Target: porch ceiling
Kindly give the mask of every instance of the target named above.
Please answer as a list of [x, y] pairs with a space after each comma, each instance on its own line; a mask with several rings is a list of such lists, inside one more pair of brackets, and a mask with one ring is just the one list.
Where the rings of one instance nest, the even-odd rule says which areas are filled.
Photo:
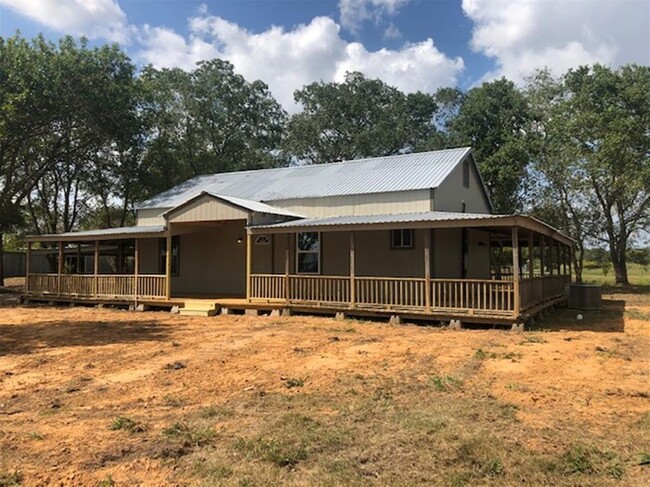
[[574, 241], [556, 229], [532, 217], [524, 215], [506, 215], [442, 212], [431, 211], [418, 213], [378, 215], [348, 216], [297, 220], [268, 225], [249, 226], [248, 230], [251, 234], [274, 233], [282, 233], [308, 231], [341, 231], [412, 228], [442, 228], [517, 227], [531, 230], [558, 240], [567, 245], [572, 245]]
[[163, 225], [153, 225], [149, 226], [134, 226], [73, 232], [69, 232], [58, 234], [34, 235], [27, 236], [25, 241], [32, 242], [48, 242], [55, 241], [74, 242], [104, 240], [129, 239], [138, 238], [153, 238], [165, 236], [166, 227]]

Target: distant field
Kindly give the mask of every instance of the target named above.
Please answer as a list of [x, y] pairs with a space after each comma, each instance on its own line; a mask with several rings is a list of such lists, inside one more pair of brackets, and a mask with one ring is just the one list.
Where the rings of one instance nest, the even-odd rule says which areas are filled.
[[418, 486], [530, 485], [535, 486], [642, 486], [650, 477], [650, 293], [617, 290], [605, 297], [603, 310], [586, 312], [578, 322], [575, 310], [557, 310], [540, 321], [536, 330], [521, 333], [497, 330], [451, 330], [435, 327], [300, 316], [286, 317], [225, 316], [197, 319], [160, 312], [137, 313], [111, 309], [23, 306], [0, 300], [0, 485], [159, 486]]
[[[583, 273], [583, 280], [586, 282], [592, 282], [604, 285], [614, 285], [615, 281], [614, 270], [610, 268], [606, 276], [601, 269], [585, 269]], [[650, 286], [650, 269], [647, 271], [641, 266], [637, 264], [628, 264], [628, 276], [630, 284], [638, 286]]]

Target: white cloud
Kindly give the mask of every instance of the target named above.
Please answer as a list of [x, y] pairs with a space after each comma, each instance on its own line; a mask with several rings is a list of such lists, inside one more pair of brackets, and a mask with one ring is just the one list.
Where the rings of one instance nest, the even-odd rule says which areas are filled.
[[99, 38], [122, 43], [127, 42], [129, 37], [129, 28], [126, 21], [126, 15], [115, 0], [0, 0], [0, 4], [5, 6], [47, 27], [57, 31], [77, 35], [84, 35], [90, 38]]
[[395, 15], [401, 7], [410, 2], [410, 0], [339, 0], [340, 21], [342, 26], [351, 32], [358, 33], [362, 23], [370, 20], [378, 23], [383, 17]]
[[497, 69], [487, 74], [485, 78], [504, 76], [517, 81], [535, 69], [547, 67], [558, 75], [569, 68], [584, 64], [598, 62], [615, 66], [631, 62], [650, 64], [650, 3], [645, 0], [523, 0], [516, 2], [509, 0], [463, 0], [463, 11], [475, 24], [471, 42], [472, 49], [496, 59]]
[[371, 77], [377, 77], [407, 92], [421, 90], [430, 92], [441, 86], [453, 85], [463, 68], [462, 58], [450, 59], [438, 50], [431, 39], [415, 44], [408, 44], [397, 50], [368, 51], [359, 43], [350, 43], [341, 38], [339, 25], [328, 17], [316, 17], [308, 24], [299, 25], [290, 30], [274, 26], [260, 33], [252, 33], [234, 23], [215, 16], [200, 15], [190, 20], [190, 35], [187, 39], [168, 29], [149, 27], [142, 30], [141, 42], [144, 48], [139, 54], [141, 60], [159, 67], [179, 67], [190, 69], [197, 60], [218, 57], [232, 62], [236, 70], [249, 80], [260, 79], [267, 83], [276, 99], [291, 113], [299, 110], [293, 99], [293, 92], [306, 84], [316, 81], [342, 81], [346, 71], [361, 71]]

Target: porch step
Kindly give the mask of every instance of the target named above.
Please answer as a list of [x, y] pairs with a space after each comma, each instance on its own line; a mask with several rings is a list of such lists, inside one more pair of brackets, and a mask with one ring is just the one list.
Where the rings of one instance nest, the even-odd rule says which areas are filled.
[[218, 311], [218, 307], [216, 303], [212, 301], [208, 300], [186, 300], [183, 307], [179, 309], [179, 314], [185, 316], [212, 316], [216, 315]]

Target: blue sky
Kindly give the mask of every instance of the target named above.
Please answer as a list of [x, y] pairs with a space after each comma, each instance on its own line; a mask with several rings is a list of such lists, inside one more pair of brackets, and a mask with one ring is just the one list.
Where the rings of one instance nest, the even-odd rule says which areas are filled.
[[465, 89], [486, 80], [504, 75], [518, 82], [535, 69], [547, 67], [557, 74], [581, 64], [599, 62], [615, 67], [628, 62], [650, 65], [650, 1], [642, 0], [262, 0], [194, 1], [190, 0], [0, 0], [0, 36], [11, 36], [18, 28], [27, 38], [42, 32], [52, 40], [65, 34], [86, 35], [94, 43], [119, 42], [137, 64], [190, 69], [198, 61], [215, 57], [227, 58], [245, 78], [265, 80], [278, 100], [290, 111], [297, 110], [292, 98], [292, 91], [313, 80], [340, 81], [347, 70], [358, 70], [410, 92], [419, 90], [432, 92], [441, 86], [455, 85]]

